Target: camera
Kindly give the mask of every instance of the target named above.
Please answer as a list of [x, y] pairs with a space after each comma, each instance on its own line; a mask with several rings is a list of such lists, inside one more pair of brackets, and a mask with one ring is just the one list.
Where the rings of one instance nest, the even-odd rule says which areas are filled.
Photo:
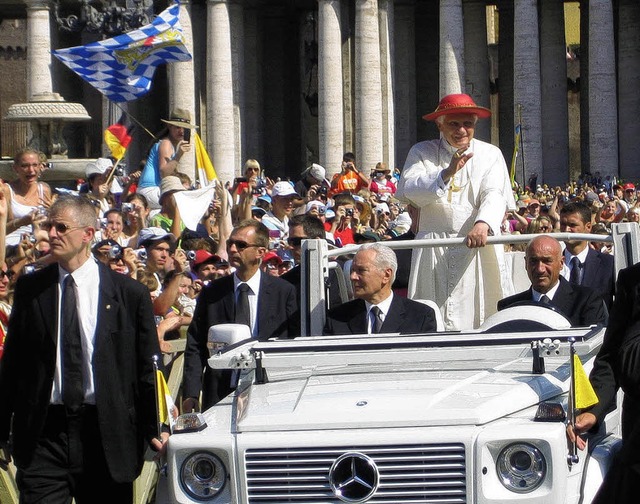
[[196, 252], [192, 250], [188, 250], [187, 252], [186, 250], [186, 256], [189, 261], [194, 261], [196, 258]]
[[113, 260], [117, 260], [122, 258], [123, 256], [123, 251], [122, 247], [118, 245], [113, 245], [107, 252], [109, 259]]
[[118, 166], [113, 168], [114, 174], [114, 176], [119, 177], [125, 176], [124, 175], [125, 173], [124, 168], [122, 165], [118, 165]]
[[326, 195], [328, 191], [328, 190], [327, 186], [323, 185], [317, 191], [319, 195]]
[[101, 218], [100, 221], [100, 226], [102, 229], [106, 229], [107, 225], [108, 222], [106, 218]]
[[252, 190], [252, 194], [257, 195], [262, 194], [264, 190], [266, 187], [266, 180], [264, 177], [260, 177], [256, 179], [256, 185], [254, 189]]
[[29, 264], [31, 265], [25, 265], [23, 268], [23, 274], [27, 275], [35, 272], [42, 268], [41, 267], [34, 264]]
[[131, 203], [123, 203], [121, 207], [121, 211], [124, 213], [129, 213], [134, 211], [134, 205]]
[[190, 142], [191, 134], [191, 129], [187, 128], [183, 128], [183, 140], [188, 143]]
[[46, 207], [42, 206], [38, 206], [37, 209], [37, 215], [41, 215], [46, 216], [48, 213], [48, 211]]
[[140, 248], [135, 250], [134, 251], [134, 252], [139, 260], [142, 261], [146, 261], [147, 259], [147, 252], [145, 248]]
[[345, 209], [345, 216], [349, 217], [353, 217], [354, 213], [354, 210], [352, 208], [349, 208]]

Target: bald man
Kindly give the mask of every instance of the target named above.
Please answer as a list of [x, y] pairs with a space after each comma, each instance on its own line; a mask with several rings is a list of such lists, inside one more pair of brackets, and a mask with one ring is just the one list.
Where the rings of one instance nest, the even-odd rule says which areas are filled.
[[528, 243], [525, 255], [525, 266], [532, 285], [527, 291], [508, 297], [498, 302], [498, 311], [518, 303], [525, 302], [537, 302], [551, 305], [568, 318], [572, 326], [581, 327], [595, 324], [604, 323], [607, 315], [603, 299], [591, 288], [583, 286], [571, 284], [561, 276], [564, 260], [561, 244], [549, 234], [537, 236]]

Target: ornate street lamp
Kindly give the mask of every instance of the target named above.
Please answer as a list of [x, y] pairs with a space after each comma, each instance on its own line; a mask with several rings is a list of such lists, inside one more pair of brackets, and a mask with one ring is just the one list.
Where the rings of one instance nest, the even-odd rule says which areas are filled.
[[[79, 32], [83, 30], [93, 33], [98, 33], [110, 37], [136, 29], [151, 22], [153, 15], [153, 0], [110, 0], [81, 0], [80, 10], [79, 14], [70, 14], [65, 17], [60, 16], [60, 0], [54, 0], [54, 15], [60, 30], [70, 32]], [[100, 6], [101, 10], [93, 6], [94, 5]]]

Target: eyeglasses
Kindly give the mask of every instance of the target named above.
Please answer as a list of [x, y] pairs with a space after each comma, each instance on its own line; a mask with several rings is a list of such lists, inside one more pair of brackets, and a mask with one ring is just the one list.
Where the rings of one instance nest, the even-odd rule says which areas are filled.
[[228, 247], [229, 249], [232, 245], [236, 245], [235, 246], [238, 251], [242, 251], [250, 247], [260, 247], [261, 245], [254, 244], [250, 244], [245, 241], [241, 240], [236, 240], [228, 239], [226, 242], [227, 249]]
[[307, 237], [291, 237], [287, 239], [288, 246], [289, 245], [293, 247], [297, 247], [301, 246], [301, 241], [307, 239]]
[[84, 228], [86, 226], [68, 226], [67, 224], [50, 222], [49, 221], [41, 224], [41, 228], [48, 233], [54, 227], [58, 235], [63, 235], [67, 233], [67, 232], [72, 230]]
[[10, 280], [15, 276], [15, 272], [13, 270], [9, 270], [5, 271], [0, 270], [0, 280], [6, 278], [9, 280]]

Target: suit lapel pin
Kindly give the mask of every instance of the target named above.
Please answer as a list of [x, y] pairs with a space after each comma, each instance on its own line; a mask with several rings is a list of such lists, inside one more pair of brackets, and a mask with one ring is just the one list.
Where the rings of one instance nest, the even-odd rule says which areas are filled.
[[111, 309], [111, 305], [109, 304], [107, 304], [105, 308], [107, 309], [105, 310], [109, 310]]

